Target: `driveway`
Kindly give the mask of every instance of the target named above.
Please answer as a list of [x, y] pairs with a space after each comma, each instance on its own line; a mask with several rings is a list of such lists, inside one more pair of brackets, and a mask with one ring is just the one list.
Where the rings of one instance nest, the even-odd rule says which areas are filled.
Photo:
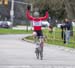
[[73, 50], [73, 52], [68, 51], [68, 47], [67, 49], [63, 47], [55, 46], [50, 45], [52, 46], [46, 46], [47, 44], [45, 45], [44, 50], [44, 59], [42, 60], [37, 60], [34, 52], [35, 50], [35, 45], [32, 43], [30, 43], [22, 40], [20, 40], [24, 37], [28, 35], [20, 34], [22, 35], [17, 34], [15, 35], [0, 35], [0, 68], [75, 68], [75, 52], [74, 52], [75, 50]]

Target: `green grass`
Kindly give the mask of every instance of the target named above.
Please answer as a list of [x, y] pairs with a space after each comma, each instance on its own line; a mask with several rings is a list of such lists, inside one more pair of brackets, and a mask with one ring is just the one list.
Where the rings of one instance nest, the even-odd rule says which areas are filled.
[[67, 44], [64, 44], [62, 39], [61, 38], [61, 29], [56, 28], [55, 31], [56, 32], [50, 33], [49, 34], [48, 30], [44, 30], [43, 34], [44, 32], [44, 35], [48, 36], [47, 37], [47, 42], [46, 40], [47, 43], [56, 45], [65, 46], [73, 48], [75, 48], [75, 44], [74, 46], [75, 42], [74, 39], [75, 41], [75, 31], [74, 34], [73, 32], [74, 36], [70, 38], [70, 43], [66, 45]]
[[[74, 43], [75, 39], [75, 32], [74, 31], [74, 36], [72, 38], [71, 36], [70, 42], [71, 43], [67, 45], [63, 43], [63, 40], [61, 38], [61, 30], [56, 28], [56, 31], [52, 33], [49, 33], [49, 31], [47, 29], [43, 30], [43, 34], [47, 37], [45, 40], [46, 43], [56, 45], [63, 46], [72, 47], [70, 48], [75, 48], [75, 41]], [[29, 34], [33, 32], [30, 30], [26, 31], [28, 30], [18, 30], [10, 29], [6, 29], [0, 28], [0, 34]], [[29, 37], [26, 38], [32, 40], [33, 40], [33, 37], [31, 36]]]
[[[61, 38], [61, 29], [57, 28], [56, 27], [55, 32], [51, 33], [48, 33], [50, 32], [46, 29], [47, 30], [43, 30], [43, 34], [47, 37], [45, 40], [46, 43], [55, 45], [64, 46], [72, 48], [75, 48], [75, 31], [74, 34], [73, 32], [74, 36], [70, 38], [70, 43], [68, 44], [64, 44], [62, 39]], [[33, 38], [31, 37], [27, 37], [27, 39], [33, 40]]]
[[28, 30], [21, 30], [9, 29], [0, 28], [0, 34], [25, 34], [32, 33], [32, 31], [30, 30], [26, 31]]

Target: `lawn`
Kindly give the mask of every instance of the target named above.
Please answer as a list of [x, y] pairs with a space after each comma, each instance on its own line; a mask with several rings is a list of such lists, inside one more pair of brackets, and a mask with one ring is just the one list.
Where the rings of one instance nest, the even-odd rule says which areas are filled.
[[[44, 30], [43, 31], [44, 36], [46, 36], [45, 42], [49, 44], [57, 45], [61, 46], [65, 46], [73, 48], [75, 48], [75, 31], [72, 33], [74, 34], [73, 37], [71, 35], [70, 42], [68, 45], [64, 44], [62, 39], [61, 36], [61, 29], [57, 28], [55, 28], [55, 31], [51, 33], [46, 29]], [[27, 37], [27, 39], [32, 39], [30, 40], [34, 39], [31, 37]]]
[[[70, 48], [75, 48], [75, 31], [72, 33], [74, 34], [73, 37], [70, 38], [70, 43], [68, 45], [64, 44], [62, 39], [61, 38], [61, 29], [57, 28], [56, 27], [54, 32], [52, 32], [52, 33], [47, 30], [48, 29], [43, 30], [43, 33], [46, 38], [45, 39], [45, 43], [56, 45], [63, 46], [72, 47]], [[26, 31], [28, 30], [18, 30], [10, 29], [6, 29], [0, 28], [0, 34], [29, 34], [33, 32], [30, 30]], [[31, 36], [29, 37], [26, 38], [32, 40], [33, 40], [33, 37]]]
[[61, 36], [61, 29], [57, 28], [54, 29], [56, 30], [52, 33], [49, 33], [48, 30], [44, 30], [44, 35], [48, 36], [47, 37], [47, 42], [46, 40], [47, 43], [57, 45], [66, 46], [70, 47], [75, 48], [75, 40], [74, 42], [75, 38], [75, 32], [73, 32], [73, 36], [70, 37], [70, 43], [68, 45], [64, 44], [62, 39]]
[[21, 30], [9, 29], [0, 28], [0, 34], [28, 34], [33, 32], [30, 30], [26, 31], [28, 30]]

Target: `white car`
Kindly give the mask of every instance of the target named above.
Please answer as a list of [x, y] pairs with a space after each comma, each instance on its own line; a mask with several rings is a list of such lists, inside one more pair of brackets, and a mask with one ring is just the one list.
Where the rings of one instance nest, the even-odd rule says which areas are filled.
[[9, 21], [0, 21], [0, 28], [11, 28], [12, 27], [12, 23]]
[[75, 26], [75, 22], [72, 22], [72, 25]]
[[57, 27], [60, 28], [62, 24], [57, 24]]
[[42, 26], [45, 27], [50, 25], [48, 21], [42, 21]]

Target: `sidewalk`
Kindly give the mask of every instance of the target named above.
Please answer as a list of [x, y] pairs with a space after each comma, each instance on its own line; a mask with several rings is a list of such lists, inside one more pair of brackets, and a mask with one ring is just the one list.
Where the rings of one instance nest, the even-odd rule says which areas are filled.
[[[26, 29], [30, 30], [33, 30], [33, 27], [31, 26], [26, 27], [28, 26], [15, 26], [17, 27], [13, 27], [12, 29], [21, 30], [28, 30]], [[43, 26], [42, 29], [45, 29]]]
[[27, 26], [15, 26], [17, 27], [13, 27], [12, 29], [21, 30], [28, 30], [26, 29], [31, 30], [32, 30], [32, 27], [30, 26], [29, 25], [27, 29]]

